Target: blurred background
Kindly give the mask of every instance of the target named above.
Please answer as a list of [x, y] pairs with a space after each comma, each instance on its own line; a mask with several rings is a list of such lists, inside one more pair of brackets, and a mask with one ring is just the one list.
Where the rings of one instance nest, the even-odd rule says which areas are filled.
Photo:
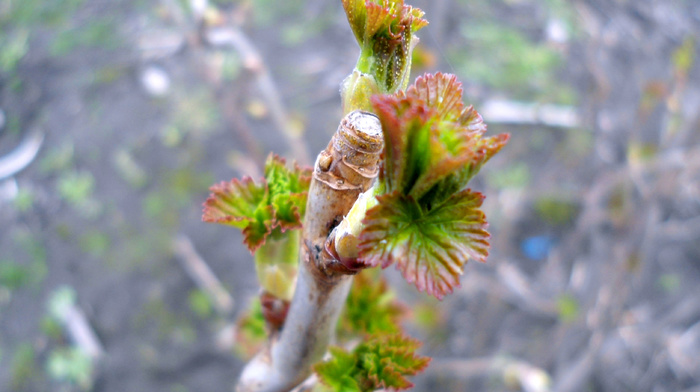
[[[212, 183], [248, 174], [257, 179], [268, 150], [307, 164], [326, 145], [341, 116], [338, 85], [354, 66], [359, 51], [338, 0], [149, 0], [0, 0], [0, 391], [229, 391], [245, 361], [236, 345], [232, 325], [258, 291], [252, 260], [235, 229], [200, 222], [201, 206]], [[415, 379], [417, 391], [700, 391], [700, 0], [414, 0], [430, 21], [414, 54], [414, 75], [438, 71], [456, 73], [464, 83], [466, 99], [482, 113], [492, 133], [511, 132], [511, 141], [471, 185], [487, 194], [485, 207], [492, 234], [492, 252], [487, 264], [469, 263], [460, 289], [439, 304], [408, 286], [392, 271], [385, 272], [414, 314], [406, 329], [425, 342], [422, 352], [435, 358], [427, 371]]]

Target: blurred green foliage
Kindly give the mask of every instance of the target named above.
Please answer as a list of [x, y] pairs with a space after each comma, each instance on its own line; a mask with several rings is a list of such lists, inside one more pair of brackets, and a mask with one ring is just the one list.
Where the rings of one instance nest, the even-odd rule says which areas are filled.
[[72, 142], [67, 141], [58, 146], [51, 146], [48, 151], [39, 163], [39, 171], [45, 174], [53, 174], [68, 169], [73, 165], [74, 153], [74, 147]]
[[85, 252], [95, 257], [100, 258], [105, 257], [111, 246], [111, 242], [109, 237], [105, 234], [99, 231], [92, 230], [79, 238], [79, 247]]
[[483, 22], [463, 25], [462, 34], [467, 42], [467, 47], [452, 52], [450, 56], [463, 77], [499, 89], [508, 91], [518, 97], [527, 97], [531, 99], [533, 94], [544, 91], [550, 86], [556, 84], [554, 77], [556, 68], [562, 64], [562, 58], [557, 52], [543, 44], [535, 42], [515, 28], [492, 22]]
[[188, 295], [188, 301], [189, 307], [195, 314], [201, 318], [207, 318], [211, 316], [213, 312], [213, 306], [208, 296], [203, 291], [199, 290], [191, 290]]
[[574, 321], [579, 316], [580, 312], [578, 300], [569, 294], [564, 294], [557, 299], [557, 309], [560, 322], [568, 323]]
[[531, 181], [531, 175], [530, 170], [527, 164], [523, 162], [518, 162], [500, 170], [490, 172], [486, 179], [492, 187], [500, 189], [510, 188], [521, 189], [527, 187]]
[[684, 75], [687, 74], [692, 67], [694, 63], [695, 59], [695, 41], [693, 37], [689, 35], [684, 41], [682, 45], [676, 49], [672, 55], [672, 62], [677, 73]]
[[49, 338], [55, 340], [60, 340], [63, 335], [63, 329], [59, 321], [49, 315], [47, 315], [41, 318], [40, 324], [40, 328], [43, 334], [44, 334]]
[[13, 260], [7, 258], [0, 260], [0, 286], [12, 291], [29, 286], [36, 288], [45, 280], [48, 271], [46, 250], [41, 240], [37, 238], [30, 232], [23, 229], [19, 229], [11, 232], [13, 242], [16, 247], [8, 249], [6, 254], [11, 254], [17, 259]]
[[189, 135], [199, 138], [205, 138], [213, 133], [213, 132], [220, 123], [221, 117], [218, 104], [210, 91], [199, 89], [201, 90], [190, 91], [185, 95], [178, 97], [172, 110], [170, 123], [165, 125], [161, 130], [160, 135], [162, 143], [167, 147], [176, 147], [180, 145], [185, 138]]
[[116, 26], [113, 20], [109, 19], [93, 20], [83, 26], [77, 28], [65, 30], [57, 34], [52, 43], [49, 52], [54, 56], [64, 56], [81, 47], [88, 48], [98, 48], [104, 50], [116, 49], [120, 44], [119, 36], [116, 31]]
[[580, 209], [578, 204], [560, 197], [552, 196], [542, 197], [535, 201], [535, 210], [538, 216], [547, 223], [553, 226], [564, 226], [573, 223]]
[[65, 24], [76, 11], [86, 0], [63, 0], [59, 1], [53, 0], [4, 0], [0, 8], [0, 29], [4, 29], [10, 26], [34, 27], [37, 25], [46, 25], [52, 27], [57, 27]]
[[628, 144], [627, 148], [627, 152], [628, 160], [633, 163], [643, 163], [651, 161], [657, 154], [659, 148], [656, 144], [648, 143], [641, 143], [632, 141]]
[[154, 328], [157, 334], [158, 339], [165, 342], [180, 344], [189, 344], [195, 341], [197, 336], [196, 331], [187, 316], [183, 314], [177, 314], [170, 310], [167, 304], [160, 298], [156, 297], [151, 299], [143, 305], [135, 319], [135, 328], [142, 330], [145, 328]]
[[270, 26], [279, 19], [284, 16], [289, 16], [298, 15], [301, 11], [304, 5], [304, 1], [285, 1], [281, 2], [276, 0], [251, 0], [247, 2], [252, 6], [256, 25], [260, 27]]
[[661, 289], [667, 293], [676, 293], [681, 287], [681, 279], [679, 275], [674, 273], [666, 273], [661, 275], [658, 279], [657, 284]]
[[95, 186], [95, 180], [92, 173], [86, 170], [68, 170], [60, 173], [56, 184], [56, 188], [59, 196], [74, 207], [84, 218], [94, 218], [100, 215], [102, 211], [102, 203], [97, 199], [93, 197]]
[[80, 349], [76, 348], [59, 348], [51, 351], [48, 358], [46, 368], [50, 377], [58, 381], [78, 386], [81, 390], [88, 390], [91, 388], [94, 369], [94, 365], [90, 357]]
[[148, 176], [143, 168], [139, 165], [131, 154], [126, 149], [120, 148], [113, 154], [112, 163], [115, 169], [120, 176], [134, 188], [140, 188], [145, 186], [148, 181]]
[[32, 380], [36, 376], [39, 371], [36, 365], [35, 352], [32, 346], [28, 343], [21, 343], [17, 348], [11, 361], [10, 370], [11, 378], [10, 383], [12, 390], [22, 391], [23, 390], [28, 390], [30, 384]]
[[353, 335], [373, 335], [381, 333], [400, 333], [400, 320], [406, 311], [405, 307], [396, 301], [396, 294], [376, 269], [369, 269], [356, 275], [345, 305], [342, 316], [338, 324], [339, 336], [349, 337]]
[[84, 202], [92, 195], [95, 185], [95, 181], [93, 175], [87, 171], [71, 171], [62, 174], [59, 178], [57, 184], [57, 191], [62, 198], [68, 202], [77, 206]]
[[77, 295], [75, 291], [71, 286], [64, 285], [57, 288], [50, 294], [47, 305], [47, 309], [50, 316], [57, 320], [62, 320], [68, 312], [75, 304], [77, 299]]
[[26, 212], [32, 209], [34, 202], [34, 196], [33, 192], [26, 188], [20, 188], [18, 192], [13, 201], [15, 208], [20, 212]]
[[0, 35], [0, 72], [10, 73], [14, 72], [19, 62], [26, 54], [28, 50], [28, 34], [26, 31], [22, 30], [12, 34]]
[[[17, 88], [21, 83], [21, 79], [15, 76], [15, 72], [20, 62], [32, 47], [34, 35], [49, 30], [54, 30], [66, 25], [74, 15], [85, 0], [52, 0], [48, 1], [40, 0], [2, 0], [0, 4], [0, 74], [5, 73], [9, 75], [13, 85]], [[51, 35], [49, 39], [56, 39], [56, 35]]]
[[15, 290], [21, 288], [31, 280], [31, 272], [29, 268], [19, 265], [14, 262], [7, 260], [2, 260], [0, 263], [0, 286], [4, 287], [10, 290]]

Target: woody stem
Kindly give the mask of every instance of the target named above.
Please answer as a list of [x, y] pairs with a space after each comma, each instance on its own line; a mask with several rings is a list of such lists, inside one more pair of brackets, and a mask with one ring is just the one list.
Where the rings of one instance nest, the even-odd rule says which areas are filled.
[[299, 257], [299, 272], [294, 295], [287, 318], [279, 336], [274, 340], [246, 366], [237, 386], [238, 392], [278, 392], [289, 391], [309, 376], [313, 364], [321, 360], [333, 336], [334, 329], [348, 293], [355, 270], [347, 267], [330, 252], [326, 244], [333, 229], [340, 223], [356, 201], [359, 195], [370, 187], [377, 175], [380, 156], [383, 145], [381, 127], [377, 118], [369, 113], [354, 110], [345, 117], [325, 150], [320, 153], [316, 160], [313, 177], [309, 192]]

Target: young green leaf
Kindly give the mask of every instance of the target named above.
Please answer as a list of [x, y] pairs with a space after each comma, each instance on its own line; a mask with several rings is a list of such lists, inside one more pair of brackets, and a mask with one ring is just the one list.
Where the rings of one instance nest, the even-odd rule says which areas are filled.
[[380, 265], [385, 268], [394, 263], [408, 282], [415, 284], [418, 289], [441, 299], [459, 285], [459, 277], [463, 272], [463, 267], [469, 259], [485, 261], [488, 254], [489, 238], [485, 216], [479, 208], [484, 198], [481, 194], [467, 190], [456, 194], [437, 207], [427, 210], [416, 202], [412, 197], [395, 192], [378, 197], [379, 205], [368, 211], [365, 221], [366, 226], [361, 236], [360, 253], [364, 262], [372, 266]]
[[361, 343], [351, 352], [335, 347], [330, 348], [331, 360], [315, 365], [314, 369], [320, 380], [332, 392], [366, 392], [384, 389], [403, 390], [414, 386], [405, 376], [415, 375], [426, 368], [431, 358], [419, 356], [415, 352], [420, 346], [420, 342], [401, 334], [374, 336]]
[[241, 180], [235, 179], [229, 182], [222, 182], [209, 188], [212, 193], [204, 204], [203, 221], [230, 225], [243, 230], [245, 244], [253, 252], [262, 245], [272, 229], [274, 222], [274, 214], [272, 207], [268, 205], [269, 191], [266, 183], [256, 184], [250, 177], [245, 177]]
[[374, 109], [381, 121], [385, 144], [384, 160], [380, 173], [380, 191], [385, 195], [377, 197], [378, 205], [367, 211], [364, 230], [360, 235], [360, 261], [372, 266], [381, 265], [385, 267], [395, 263], [407, 280], [440, 299], [458, 286], [464, 264], [470, 259], [485, 261], [489, 246], [486, 219], [479, 208], [483, 199], [483, 195], [465, 189], [468, 182], [478, 171], [482, 165], [502, 148], [508, 140], [508, 134], [482, 138], [486, 128], [481, 117], [471, 106], [467, 107], [462, 103], [462, 87], [454, 75], [438, 73], [421, 77], [403, 93], [372, 97]]
[[330, 347], [329, 351], [331, 355], [331, 359], [326, 362], [320, 363], [314, 366], [314, 370], [319, 376], [323, 384], [330, 388], [323, 388], [334, 392], [362, 392], [354, 376], [357, 371], [356, 366], [357, 360], [353, 353], [349, 353], [341, 348], [337, 347]]
[[311, 177], [311, 169], [301, 169], [296, 163], [293, 170], [288, 169], [285, 160], [275, 155], [271, 154], [267, 160], [265, 168], [265, 177], [269, 185], [270, 191], [270, 201], [275, 213], [275, 221], [281, 227], [282, 231], [299, 228], [301, 227], [306, 205], [307, 192], [310, 185]]
[[296, 229], [301, 227], [311, 175], [310, 169], [303, 169], [295, 165], [293, 170], [288, 169], [284, 159], [272, 154], [266, 160], [265, 171], [265, 178], [258, 184], [248, 177], [244, 177], [242, 180], [234, 179], [229, 182], [222, 182], [211, 187], [211, 195], [204, 204], [203, 221], [230, 225], [243, 230], [244, 242], [253, 253], [263, 244], [274, 229], [278, 228], [283, 232], [290, 229]]
[[370, 269], [357, 274], [347, 299], [344, 313], [339, 324], [343, 335], [370, 335], [380, 333], [396, 333], [400, 331], [399, 322], [407, 309], [395, 300], [395, 294], [390, 288], [385, 280], [379, 276], [372, 276]]

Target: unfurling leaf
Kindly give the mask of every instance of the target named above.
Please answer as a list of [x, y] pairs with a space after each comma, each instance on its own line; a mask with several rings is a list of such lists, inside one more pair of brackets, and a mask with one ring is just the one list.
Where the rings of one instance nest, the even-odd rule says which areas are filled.
[[330, 347], [329, 351], [331, 355], [331, 359], [327, 361], [314, 366], [314, 370], [318, 375], [322, 382], [327, 388], [322, 388], [323, 391], [342, 392], [363, 392], [354, 376], [357, 371], [356, 366], [357, 360], [355, 356], [339, 347]]
[[347, 299], [344, 313], [339, 324], [341, 335], [370, 335], [380, 333], [396, 333], [400, 331], [399, 322], [407, 309], [396, 301], [394, 292], [389, 287], [386, 281], [380, 276], [373, 276], [370, 269], [357, 274]]
[[244, 242], [251, 252], [255, 252], [258, 248], [264, 244], [268, 236], [277, 228], [283, 232], [287, 230], [300, 228], [306, 204], [307, 191], [310, 184], [311, 174], [310, 169], [302, 169], [295, 165], [293, 170], [288, 169], [283, 159], [271, 154], [266, 161], [265, 170], [265, 178], [258, 184], [246, 176], [242, 180], [234, 179], [229, 182], [222, 182], [211, 187], [211, 195], [204, 204], [203, 221], [230, 225], [243, 230]]
[[371, 93], [393, 93], [407, 85], [409, 76], [414, 33], [428, 24], [422, 17], [424, 13], [420, 9], [405, 5], [403, 0], [343, 0], [343, 5], [350, 25], [361, 48], [361, 52], [355, 71], [343, 82], [342, 89], [343, 104], [345, 113], [358, 109], [367, 110], [369, 106], [368, 99]]
[[[454, 75], [439, 74], [420, 77], [407, 91], [392, 95], [374, 96], [373, 101], [374, 108], [381, 121], [385, 139], [385, 159], [380, 179], [385, 183], [387, 193], [397, 190], [418, 200], [423, 204], [436, 204], [450, 197], [453, 193], [461, 190], [484, 163], [504, 146], [508, 139], [508, 134], [487, 138], [481, 138], [487, 128], [481, 117], [472, 106], [465, 107], [462, 101], [462, 88]], [[428, 201], [424, 195], [429, 195]]]
[[203, 221], [230, 225], [243, 230], [244, 242], [253, 253], [264, 243], [267, 236], [271, 233], [274, 223], [274, 214], [272, 207], [268, 205], [269, 191], [266, 183], [256, 184], [250, 177], [244, 177], [242, 181], [235, 179], [229, 182], [222, 182], [211, 187], [211, 195], [204, 204]]
[[335, 392], [367, 392], [382, 389], [402, 390], [414, 386], [405, 376], [415, 375], [426, 368], [431, 359], [415, 354], [421, 343], [402, 334], [391, 335], [374, 336], [361, 343], [351, 352], [335, 347], [330, 348], [331, 360], [315, 365], [314, 369], [325, 389]]
[[415, 284], [417, 288], [440, 299], [459, 285], [459, 277], [463, 272], [463, 267], [469, 259], [485, 261], [488, 254], [489, 238], [485, 216], [479, 208], [484, 198], [481, 194], [467, 190], [456, 194], [437, 207], [428, 210], [418, 204], [411, 196], [403, 195], [396, 191], [390, 194], [378, 197], [379, 205], [368, 211], [365, 221], [366, 227], [361, 235], [360, 252], [364, 262], [373, 266], [381, 265], [384, 269], [394, 263], [408, 282]]
[[265, 168], [265, 177], [270, 189], [270, 202], [275, 212], [275, 221], [283, 231], [290, 229], [300, 228], [305, 211], [307, 194], [311, 179], [311, 169], [305, 168], [304, 170], [295, 164], [293, 171], [287, 168], [285, 160], [275, 155], [271, 154], [267, 160]]
[[381, 265], [385, 267], [395, 263], [407, 280], [440, 299], [458, 286], [464, 264], [470, 259], [485, 261], [489, 246], [486, 219], [479, 208], [484, 198], [481, 194], [465, 190], [468, 182], [490, 158], [506, 144], [509, 135], [505, 134], [483, 138], [486, 128], [481, 117], [472, 106], [466, 107], [462, 102], [462, 87], [454, 75], [439, 74], [422, 76], [404, 92], [372, 97], [374, 109], [381, 121], [385, 144], [384, 159], [380, 173], [378, 204], [367, 212], [364, 229], [360, 236], [360, 261], [372, 266]]

